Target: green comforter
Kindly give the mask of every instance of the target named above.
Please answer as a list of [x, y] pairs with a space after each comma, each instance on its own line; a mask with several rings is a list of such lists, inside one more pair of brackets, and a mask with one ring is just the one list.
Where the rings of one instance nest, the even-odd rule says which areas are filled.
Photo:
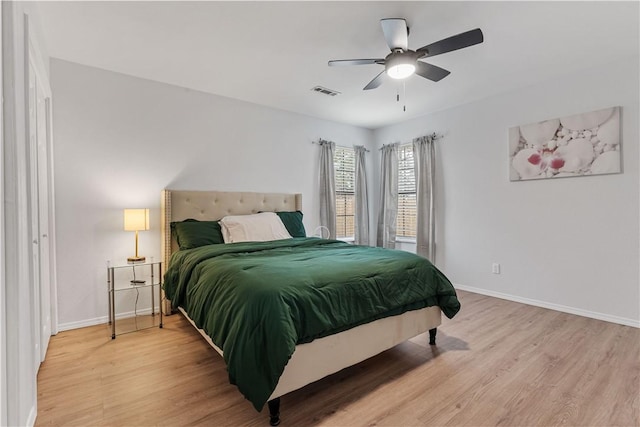
[[454, 288], [446, 277], [427, 260], [408, 252], [352, 245], [338, 241], [313, 238], [295, 238], [276, 241], [210, 245], [178, 252], [173, 255], [164, 279], [164, 288], [174, 307], [182, 306], [198, 327], [202, 328], [223, 351], [231, 383], [236, 385], [257, 410], [261, 410], [274, 389], [296, 345], [345, 330], [377, 319], [437, 304], [448, 318], [452, 317], [461, 309]]

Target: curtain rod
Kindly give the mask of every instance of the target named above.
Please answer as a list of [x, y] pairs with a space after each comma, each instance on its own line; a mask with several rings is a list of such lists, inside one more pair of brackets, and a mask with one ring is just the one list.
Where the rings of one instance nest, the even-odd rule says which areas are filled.
[[[432, 134], [428, 135], [423, 135], [429, 137], [430, 137], [435, 141], [443, 138], [443, 135], [441, 134], [436, 134], [434, 131]], [[387, 144], [383, 144], [383, 146], [378, 150], [381, 150], [386, 146], [394, 144], [400, 144], [400, 142], [396, 142], [398, 143]], [[418, 138], [413, 138], [416, 139]]]
[[[320, 142], [312, 141], [310, 142], [313, 144], [317, 144]], [[365, 150], [366, 152], [370, 152], [370, 150], [365, 148]], [[340, 146], [343, 147], [345, 146]], [[349, 147], [344, 147], [347, 148]]]

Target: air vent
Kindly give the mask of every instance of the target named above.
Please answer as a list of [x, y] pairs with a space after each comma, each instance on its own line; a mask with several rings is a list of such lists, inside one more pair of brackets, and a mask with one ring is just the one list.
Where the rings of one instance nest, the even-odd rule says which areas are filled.
[[335, 96], [340, 94], [340, 92], [325, 88], [321, 86], [316, 86], [311, 89], [311, 90], [325, 95], [331, 96]]

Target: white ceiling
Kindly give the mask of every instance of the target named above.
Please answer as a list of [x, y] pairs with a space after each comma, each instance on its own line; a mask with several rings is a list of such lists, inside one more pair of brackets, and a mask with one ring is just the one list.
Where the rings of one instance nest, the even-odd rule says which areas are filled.
[[[53, 57], [285, 110], [373, 129], [583, 69], [639, 55], [639, 2], [339, 2], [145, 2], [43, 2], [38, 4], [48, 53]], [[406, 80], [406, 98], [396, 103], [396, 92], [403, 94], [402, 83], [388, 82], [376, 90], [362, 91], [363, 87], [384, 68], [378, 65], [327, 67], [327, 60], [384, 57], [389, 53], [378, 20], [389, 17], [405, 17], [410, 28], [409, 47], [413, 49], [474, 28], [482, 28], [485, 40], [483, 44], [437, 56], [426, 61], [452, 71], [449, 76], [437, 83], [413, 76]], [[310, 91], [316, 84], [341, 92], [340, 96], [330, 97]]]

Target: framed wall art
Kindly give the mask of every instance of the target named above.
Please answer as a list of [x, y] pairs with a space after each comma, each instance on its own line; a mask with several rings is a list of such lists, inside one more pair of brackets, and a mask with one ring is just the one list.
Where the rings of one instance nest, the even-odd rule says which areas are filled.
[[620, 126], [620, 106], [605, 109], [528, 124], [513, 127], [509, 129], [510, 171], [510, 180], [515, 181], [621, 173]]

